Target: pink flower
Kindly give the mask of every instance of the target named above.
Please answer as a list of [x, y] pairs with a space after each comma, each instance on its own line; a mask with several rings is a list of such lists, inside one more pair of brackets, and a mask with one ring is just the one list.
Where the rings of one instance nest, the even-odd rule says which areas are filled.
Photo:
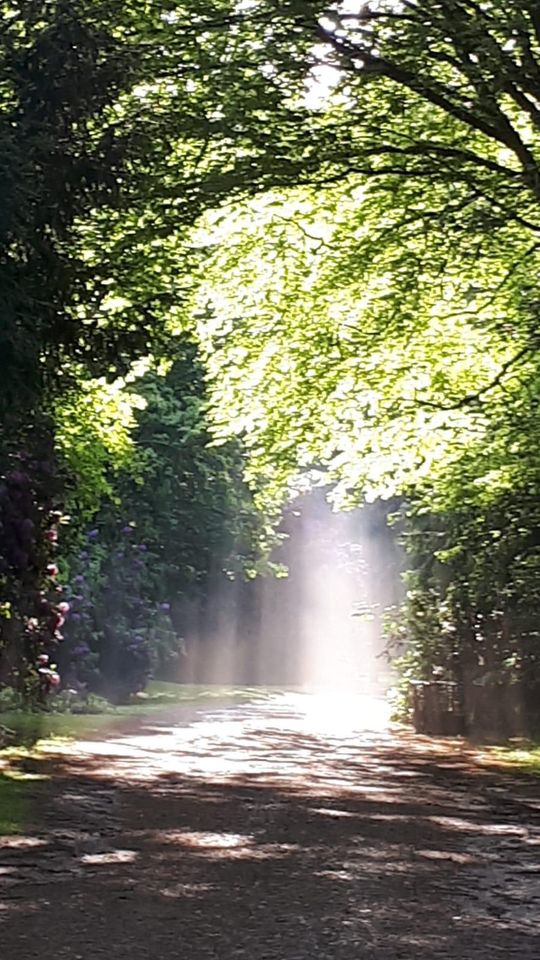
[[57, 565], [53, 563], [49, 563], [51, 564], [48, 564], [46, 570], [47, 574], [51, 577], [55, 577], [58, 576], [59, 571]]
[[69, 612], [70, 608], [70, 604], [66, 601], [61, 601], [57, 606], [58, 611], [63, 615], [65, 615]]

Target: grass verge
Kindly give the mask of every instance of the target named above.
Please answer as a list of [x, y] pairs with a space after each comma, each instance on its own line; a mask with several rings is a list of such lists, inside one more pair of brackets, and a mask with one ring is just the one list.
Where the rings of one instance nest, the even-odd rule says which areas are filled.
[[273, 692], [270, 688], [183, 684], [160, 682], [151, 682], [144, 696], [136, 698], [130, 704], [109, 708], [106, 712], [90, 714], [56, 713], [27, 713], [16, 711], [0, 713], [0, 732], [7, 744], [0, 752], [0, 837], [22, 833], [30, 817], [35, 791], [32, 781], [44, 779], [40, 774], [25, 772], [25, 762], [38, 760], [56, 742], [103, 734], [139, 717], [159, 715], [159, 711], [184, 706], [223, 706], [266, 698]]
[[268, 697], [272, 692], [271, 688], [212, 685], [180, 684], [154, 681], [149, 684], [145, 694], [136, 698], [129, 704], [109, 708], [102, 713], [81, 714], [69, 713], [25, 713], [21, 711], [10, 711], [0, 714], [0, 727], [7, 731], [10, 744], [32, 745], [44, 739], [63, 738], [73, 739], [97, 734], [127, 723], [132, 719], [158, 714], [165, 709], [183, 706], [219, 706], [252, 701]]
[[12, 835], [22, 832], [29, 811], [30, 801], [26, 782], [15, 777], [8, 771], [0, 771], [0, 836]]
[[24, 748], [18, 751], [13, 749], [0, 750], [0, 837], [19, 834], [23, 832], [29, 820], [36, 789], [35, 782], [49, 779], [45, 776], [24, 769], [24, 763], [32, 757], [32, 753]]
[[540, 745], [533, 743], [525, 743], [516, 744], [492, 748], [489, 752], [490, 757], [497, 763], [517, 772], [523, 772], [540, 776]]

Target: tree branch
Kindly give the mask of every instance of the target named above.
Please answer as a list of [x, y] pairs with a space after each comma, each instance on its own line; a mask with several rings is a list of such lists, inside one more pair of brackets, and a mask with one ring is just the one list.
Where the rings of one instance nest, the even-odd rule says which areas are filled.
[[497, 375], [486, 385], [477, 391], [469, 393], [456, 402], [451, 404], [440, 404], [433, 401], [417, 399], [417, 403], [421, 406], [440, 411], [455, 411], [463, 409], [480, 401], [489, 392], [501, 384], [507, 373], [527, 356], [537, 348], [538, 344], [536, 343], [526, 345], [511, 358], [503, 364]]

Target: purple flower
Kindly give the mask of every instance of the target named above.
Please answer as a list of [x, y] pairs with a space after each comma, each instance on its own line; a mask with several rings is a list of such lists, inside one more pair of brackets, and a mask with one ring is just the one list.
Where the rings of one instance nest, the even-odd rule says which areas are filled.
[[86, 551], [82, 551], [79, 555], [79, 557], [81, 560], [85, 560], [88, 558], [88, 554]]
[[20, 486], [24, 485], [28, 479], [28, 475], [20, 471], [15, 470], [8, 474], [6, 478], [9, 483]]
[[162, 611], [168, 612], [170, 609], [170, 603], [166, 602], [162, 602], [159, 606]]
[[72, 657], [83, 657], [87, 655], [90, 651], [89, 646], [85, 643], [81, 643], [76, 646], [72, 651]]
[[76, 613], [72, 613], [70, 617], [71, 620], [77, 622], [81, 620], [81, 616], [80, 613], [74, 612]]
[[133, 533], [133, 529], [131, 526], [127, 525], [126, 526], [122, 528], [121, 532], [126, 535], [130, 535]]
[[[74, 577], [75, 582], [80, 584], [84, 582], [85, 578], [83, 574], [79, 574]], [[78, 596], [77, 599], [81, 599], [83, 598]]]
[[94, 529], [90, 530], [87, 535], [89, 539], [95, 539], [99, 536], [99, 532], [97, 528]]
[[147, 547], [145, 544], [140, 544], [138, 547], [138, 549], [142, 552], [146, 552], [148, 548]]

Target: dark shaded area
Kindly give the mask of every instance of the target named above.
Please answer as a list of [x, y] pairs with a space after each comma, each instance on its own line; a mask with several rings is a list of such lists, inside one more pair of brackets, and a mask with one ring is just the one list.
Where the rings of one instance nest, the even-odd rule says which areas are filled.
[[[171, 729], [148, 722], [135, 737], [120, 737], [109, 743], [107, 755], [69, 756], [51, 766], [57, 777], [53, 786], [40, 787], [48, 828], [29, 837], [5, 841], [0, 858], [0, 876], [4, 889], [0, 933], [5, 960], [153, 957], [258, 957], [268, 960], [317, 958], [398, 960], [506, 957], [537, 958], [540, 940], [535, 920], [539, 903], [540, 787], [532, 778], [515, 778], [475, 766], [460, 744], [372, 732], [329, 736], [303, 729], [292, 707], [278, 703], [268, 708], [242, 708], [196, 720], [191, 727]], [[179, 736], [174, 755], [170, 737]]]
[[540, 706], [532, 691], [516, 683], [508, 682], [477, 684], [473, 682], [458, 683], [449, 681], [413, 681], [412, 686], [412, 719], [416, 733], [440, 736], [467, 735], [476, 739], [504, 742], [513, 737], [531, 738], [535, 739], [540, 729]]
[[[397, 653], [405, 653], [408, 675], [430, 685], [429, 728], [420, 722], [419, 728], [443, 734], [451, 718], [435, 707], [437, 681], [457, 684], [462, 731], [476, 736], [505, 738], [519, 736], [537, 739], [540, 734], [540, 651], [538, 625], [540, 609], [539, 575], [540, 514], [536, 488], [521, 478], [481, 506], [463, 490], [443, 512], [413, 495], [406, 512], [404, 531], [408, 554], [407, 599], [394, 624], [393, 646]], [[460, 480], [455, 476], [452, 481], [459, 487]]]

